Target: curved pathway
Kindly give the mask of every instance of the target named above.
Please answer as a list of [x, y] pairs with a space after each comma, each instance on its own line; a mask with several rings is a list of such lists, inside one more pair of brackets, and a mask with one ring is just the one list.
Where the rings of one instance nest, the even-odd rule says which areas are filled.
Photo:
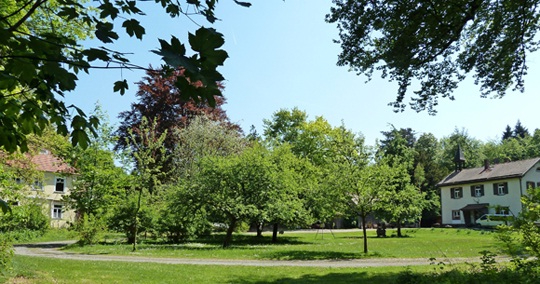
[[[363, 259], [341, 260], [323, 260], [301, 261], [265, 260], [247, 260], [225, 259], [203, 259], [181, 258], [164, 258], [135, 256], [103, 255], [92, 255], [67, 252], [58, 249], [64, 246], [75, 242], [73, 241], [65, 241], [61, 242], [51, 242], [34, 244], [18, 245], [15, 246], [15, 254], [20, 255], [36, 257], [93, 261], [111, 261], [153, 263], [176, 264], [209, 265], [253, 266], [290, 266], [313, 267], [369, 267], [402, 266], [428, 265], [431, 261], [421, 258], [375, 258]], [[441, 261], [447, 264], [451, 264], [467, 262], [479, 262], [480, 258], [448, 258], [450, 259], [437, 260], [437, 264]], [[497, 261], [507, 261], [507, 258], [497, 258]]]

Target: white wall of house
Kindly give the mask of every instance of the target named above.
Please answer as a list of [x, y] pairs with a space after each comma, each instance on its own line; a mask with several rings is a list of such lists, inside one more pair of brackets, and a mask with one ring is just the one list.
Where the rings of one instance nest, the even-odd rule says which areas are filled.
[[[467, 183], [451, 186], [447, 186], [441, 187], [441, 201], [442, 223], [452, 225], [463, 225], [466, 223], [463, 212], [460, 212], [460, 218], [456, 220], [453, 217], [454, 212], [470, 204], [476, 204], [489, 203], [489, 213], [496, 213], [496, 206], [508, 207], [511, 214], [517, 215], [522, 211], [521, 196], [525, 194], [528, 185], [534, 184], [537, 188], [540, 187], [540, 163], [538, 163], [526, 173], [523, 177], [519, 178], [504, 179], [473, 183]], [[501, 183], [506, 183], [508, 188], [508, 194], [494, 194], [493, 184], [498, 184]], [[472, 196], [470, 187], [475, 185], [483, 185], [484, 192], [484, 196]], [[452, 188], [462, 188], [462, 198], [451, 198]]]
[[44, 210], [51, 220], [51, 227], [59, 228], [60, 227], [64, 227], [73, 222], [75, 217], [75, 212], [72, 210], [67, 210], [63, 197], [69, 194], [71, 189], [73, 186], [73, 176], [56, 173], [45, 172], [41, 181], [41, 183], [34, 182], [31, 191], [32, 197], [39, 198], [44, 200]]

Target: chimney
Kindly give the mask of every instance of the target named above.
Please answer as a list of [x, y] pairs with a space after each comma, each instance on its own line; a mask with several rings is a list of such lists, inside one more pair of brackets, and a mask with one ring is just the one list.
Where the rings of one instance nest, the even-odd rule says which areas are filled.
[[490, 166], [489, 160], [487, 159], [485, 159], [484, 162], [484, 170], [489, 170]]

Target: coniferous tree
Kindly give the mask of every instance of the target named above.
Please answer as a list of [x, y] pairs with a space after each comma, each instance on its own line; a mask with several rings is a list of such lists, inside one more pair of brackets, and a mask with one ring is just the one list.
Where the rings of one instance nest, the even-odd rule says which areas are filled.
[[503, 141], [514, 137], [514, 133], [509, 125], [507, 125], [504, 132], [503, 131], [502, 140]]
[[530, 135], [528, 132], [528, 129], [523, 126], [522, 125], [520, 121], [518, 120], [514, 128], [514, 137], [517, 138], [524, 138]]

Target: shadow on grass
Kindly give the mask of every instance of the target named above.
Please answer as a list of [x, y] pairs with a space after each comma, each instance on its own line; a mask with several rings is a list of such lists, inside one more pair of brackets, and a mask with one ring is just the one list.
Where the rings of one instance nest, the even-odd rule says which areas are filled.
[[325, 251], [312, 251], [290, 250], [286, 250], [288, 251], [271, 252], [261, 255], [263, 259], [282, 260], [344, 260], [359, 259], [376, 257], [380, 257], [380, 254], [376, 253], [372, 253], [366, 254], [359, 252], [347, 252]]
[[34, 248], [49, 249], [62, 248], [64, 247], [73, 245], [66, 242], [56, 242], [52, 243], [45, 243], [25, 244], [15, 244], [14, 247], [21, 247]]
[[[192, 240], [190, 240], [177, 243], [173, 243], [161, 240], [141, 239], [137, 246], [141, 249], [170, 250], [179, 250], [206, 251], [219, 249], [223, 249], [222, 244], [224, 239], [224, 235], [214, 235]], [[234, 235], [231, 246], [225, 249], [232, 249], [253, 250], [260, 249], [261, 246], [273, 246], [296, 245], [312, 244], [309, 242], [300, 241], [298, 237], [290, 236], [283, 236], [279, 238], [277, 243], [272, 243], [272, 238], [269, 236], [261, 237], [241, 235]], [[98, 245], [106, 247], [121, 246], [131, 247], [131, 245], [124, 239], [120, 241], [118, 240], [101, 242]], [[78, 243], [66, 245], [64, 244], [55, 247], [68, 250], [72, 248], [79, 247]]]
[[364, 284], [377, 283], [395, 283], [397, 277], [397, 273], [384, 273], [372, 274], [365, 272], [355, 272], [353, 273], [331, 273], [324, 275], [314, 275], [308, 274], [295, 278], [289, 277], [275, 278], [271, 280], [259, 280], [257, 276], [244, 278], [231, 281], [233, 283], [255, 284], [274, 283], [291, 283], [295, 284], [304, 283], [330, 283], [334, 284], [345, 283], [360, 283]]
[[[405, 239], [415, 237], [411, 235], [403, 235], [402, 237], [398, 237], [395, 235], [389, 235], [391, 236], [383, 237], [371, 236], [367, 236], [367, 239], [382, 239], [380, 240], [389, 239]], [[344, 237], [342, 237], [340, 238], [347, 239], [363, 239], [363, 236], [348, 236]]]

